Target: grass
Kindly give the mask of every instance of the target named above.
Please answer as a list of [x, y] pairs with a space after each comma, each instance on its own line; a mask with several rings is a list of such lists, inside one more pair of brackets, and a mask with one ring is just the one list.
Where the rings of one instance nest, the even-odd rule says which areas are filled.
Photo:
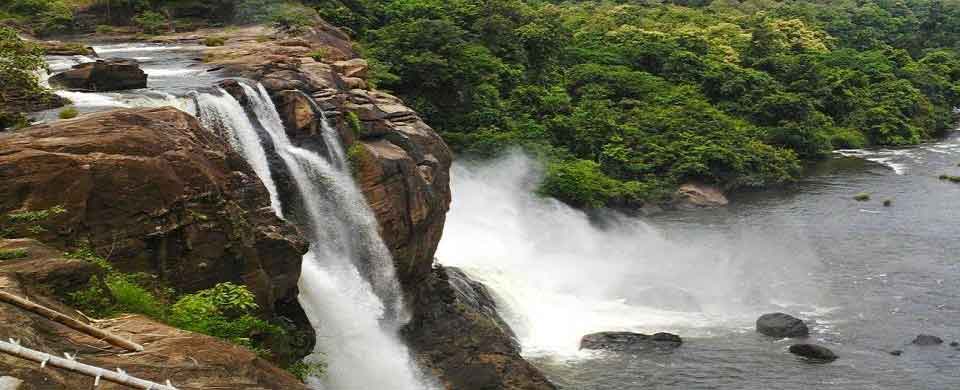
[[316, 61], [321, 62], [323, 61], [327, 54], [327, 50], [323, 49], [319, 49], [312, 52], [308, 54], [308, 56]]
[[326, 363], [320, 360], [315, 360], [313, 361], [299, 361], [287, 367], [287, 371], [297, 377], [301, 382], [305, 382], [308, 377], [320, 377], [324, 375], [327, 368]]
[[203, 42], [205, 46], [212, 47], [222, 46], [226, 43], [226, 38], [224, 37], [206, 37]]
[[29, 254], [27, 250], [22, 248], [16, 248], [18, 249], [0, 250], [0, 261], [6, 260], [10, 260], [26, 258]]
[[61, 119], [71, 119], [76, 117], [79, 115], [79, 111], [74, 107], [70, 106], [63, 109], [59, 112], [58, 117]]
[[943, 174], [939, 176], [940, 181], [941, 180], [948, 181], [955, 183], [960, 183], [960, 176], [956, 176], [945, 174]]
[[853, 199], [860, 202], [869, 201], [871, 197], [870, 193], [862, 192], [858, 194], [856, 194], [853, 198]]

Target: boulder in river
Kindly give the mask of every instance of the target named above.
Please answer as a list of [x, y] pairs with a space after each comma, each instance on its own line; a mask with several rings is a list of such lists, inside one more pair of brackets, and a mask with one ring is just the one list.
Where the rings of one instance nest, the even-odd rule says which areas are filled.
[[922, 334], [917, 336], [912, 342], [914, 345], [924, 346], [939, 345], [943, 343], [943, 340], [939, 337], [931, 335]]
[[730, 203], [720, 188], [714, 185], [699, 183], [688, 183], [680, 186], [674, 196], [674, 202], [678, 208], [687, 209], [706, 208], [726, 206]]
[[829, 349], [822, 346], [810, 344], [796, 344], [789, 347], [789, 352], [796, 355], [813, 360], [824, 361], [833, 361], [837, 359], [837, 356]]
[[112, 91], [143, 88], [147, 88], [147, 74], [141, 70], [139, 65], [136, 61], [127, 59], [105, 59], [76, 65], [71, 69], [53, 76], [48, 80], [53, 85], [72, 90], [97, 91]]
[[582, 336], [580, 347], [582, 349], [620, 351], [625, 351], [672, 350], [678, 348], [682, 343], [681, 337], [673, 334], [663, 332], [650, 335], [628, 332], [599, 332]]
[[756, 331], [768, 336], [780, 338], [807, 337], [809, 334], [809, 330], [806, 324], [801, 320], [788, 314], [780, 313], [769, 313], [761, 316], [756, 323]]

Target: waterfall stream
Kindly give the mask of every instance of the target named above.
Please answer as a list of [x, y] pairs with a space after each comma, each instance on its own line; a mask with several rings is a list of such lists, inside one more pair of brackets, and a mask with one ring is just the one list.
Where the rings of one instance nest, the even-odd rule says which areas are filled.
[[241, 83], [249, 102], [249, 113], [226, 92], [197, 94], [198, 115], [208, 127], [228, 130], [235, 147], [240, 150], [271, 192], [271, 199], [279, 215], [281, 207], [263, 143], [271, 143], [296, 187], [304, 214], [301, 223], [311, 243], [309, 252], [304, 256], [300, 282], [300, 302], [318, 334], [315, 355], [307, 359], [320, 359], [328, 365], [324, 377], [309, 378], [309, 385], [319, 389], [426, 389], [406, 346], [396, 336], [401, 324], [402, 298], [389, 251], [379, 236], [376, 221], [354, 181], [336, 131], [325, 123], [323, 129], [329, 155], [325, 158], [312, 151], [297, 147], [288, 138], [276, 109], [262, 85], [255, 87]]

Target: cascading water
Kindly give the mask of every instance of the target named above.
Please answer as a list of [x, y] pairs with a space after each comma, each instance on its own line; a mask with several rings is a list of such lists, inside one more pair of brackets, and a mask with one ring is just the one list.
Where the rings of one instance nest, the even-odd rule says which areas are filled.
[[[201, 118], [220, 122], [210, 124], [216, 128], [227, 128], [241, 145], [252, 165], [263, 162], [254, 143], [270, 142], [291, 176], [301, 199], [304, 216], [302, 223], [310, 235], [310, 251], [305, 255], [300, 280], [300, 301], [317, 332], [316, 356], [307, 359], [321, 359], [327, 363], [327, 373], [321, 378], [310, 378], [310, 386], [321, 389], [383, 389], [416, 390], [428, 388], [405, 346], [396, 335], [402, 323], [402, 298], [389, 252], [379, 236], [377, 223], [355, 183], [334, 129], [324, 124], [324, 137], [331, 152], [329, 161], [311, 151], [294, 146], [287, 137], [278, 114], [265, 89], [242, 84], [256, 123], [238, 123], [249, 119], [235, 99], [201, 94], [197, 99]], [[270, 175], [259, 176], [269, 187], [276, 187]], [[262, 127], [270, 139], [260, 139], [256, 126]], [[210, 116], [207, 112], [223, 113]]]

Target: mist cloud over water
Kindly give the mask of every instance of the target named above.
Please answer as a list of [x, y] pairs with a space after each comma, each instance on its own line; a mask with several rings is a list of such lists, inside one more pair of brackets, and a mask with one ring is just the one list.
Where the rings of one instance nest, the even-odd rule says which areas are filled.
[[670, 331], [707, 336], [724, 329], [742, 330], [750, 327], [761, 312], [789, 305], [802, 305], [801, 310], [811, 310], [822, 299], [807, 277], [821, 263], [801, 234], [784, 229], [744, 226], [720, 229], [708, 225], [655, 227], [640, 219], [612, 212], [591, 216], [555, 200], [537, 196], [534, 191], [543, 174], [539, 164], [521, 154], [515, 152], [503, 158], [482, 163], [457, 163], [452, 170], [453, 201], [437, 256], [441, 264], [460, 267], [493, 290], [500, 300], [501, 313], [516, 331], [526, 354], [576, 354], [581, 335], [598, 331], [627, 330], [645, 332]]

